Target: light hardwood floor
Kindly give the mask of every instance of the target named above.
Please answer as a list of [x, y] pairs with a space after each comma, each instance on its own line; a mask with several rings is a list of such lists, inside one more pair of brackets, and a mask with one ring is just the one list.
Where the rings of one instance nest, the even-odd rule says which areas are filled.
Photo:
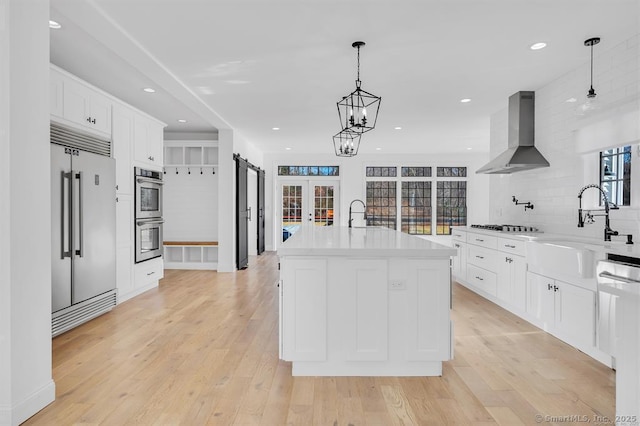
[[291, 377], [291, 364], [278, 359], [277, 257], [273, 253], [251, 258], [249, 269], [233, 273], [167, 270], [159, 287], [116, 307], [113, 311], [60, 336], [53, 340], [53, 375], [56, 385], [56, 401], [28, 420], [27, 425], [103, 424], [108, 425], [144, 424], [223, 425], [349, 425], [538, 424], [536, 416], [587, 416], [594, 424], [593, 415], [614, 418], [615, 373], [589, 357], [460, 286], [454, 286], [453, 316], [455, 323], [455, 360], [445, 363], [442, 377], [406, 378], [384, 377]]

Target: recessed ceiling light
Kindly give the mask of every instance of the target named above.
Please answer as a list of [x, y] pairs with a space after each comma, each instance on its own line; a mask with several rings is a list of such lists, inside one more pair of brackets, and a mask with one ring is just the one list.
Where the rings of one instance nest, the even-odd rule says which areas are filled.
[[148, 87], [147, 88], [143, 88], [143, 92], [144, 91], [148, 93], [155, 93], [155, 89]]
[[530, 49], [533, 50], [539, 50], [544, 48], [548, 45], [546, 43], [542, 42], [537, 42], [530, 46]]
[[49, 20], [49, 28], [54, 29], [60, 29], [62, 26], [58, 22], [51, 20]]
[[470, 147], [467, 147], [467, 150], [471, 150], [474, 148]]
[[471, 99], [469, 98], [463, 98], [465, 99], [461, 99], [460, 102], [463, 103], [467, 103], [471, 102]]
[[272, 130], [277, 131], [281, 129], [278, 127], [272, 127]]
[[287, 147], [284, 149], [288, 151], [292, 149], [293, 148]]
[[177, 122], [182, 123], [187, 123], [187, 120], [185, 119], [177, 119]]
[[402, 130], [402, 127], [398, 126], [394, 127], [395, 130]]
[[572, 97], [568, 99], [564, 102], [571, 103], [577, 102], [577, 99], [573, 97]]
[[374, 148], [378, 151], [382, 150], [382, 148], [378, 147], [376, 148]]

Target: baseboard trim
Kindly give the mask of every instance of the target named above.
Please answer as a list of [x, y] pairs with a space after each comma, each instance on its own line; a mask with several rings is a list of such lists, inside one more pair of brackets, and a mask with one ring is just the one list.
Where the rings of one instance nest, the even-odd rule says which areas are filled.
[[0, 406], [0, 425], [9, 425], [16, 426], [22, 423], [44, 408], [55, 400], [55, 384], [53, 380], [50, 381], [27, 397], [22, 401], [15, 404], [11, 407], [4, 406]]

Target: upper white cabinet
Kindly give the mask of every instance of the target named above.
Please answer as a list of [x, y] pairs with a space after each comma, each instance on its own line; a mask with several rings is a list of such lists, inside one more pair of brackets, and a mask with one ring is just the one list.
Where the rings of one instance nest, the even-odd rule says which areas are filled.
[[90, 87], [71, 75], [52, 67], [50, 82], [50, 99], [51, 113], [54, 118], [61, 118], [63, 122], [72, 123], [86, 130], [104, 135], [111, 135], [111, 118], [112, 100], [106, 95]]
[[132, 150], [134, 134], [134, 122], [135, 112], [129, 108], [116, 104], [113, 109], [113, 132], [112, 136], [113, 148], [113, 156], [116, 160], [116, 191], [120, 194], [133, 194], [133, 183]]
[[141, 115], [136, 115], [134, 119], [134, 160], [142, 165], [157, 169], [163, 167], [163, 123]]

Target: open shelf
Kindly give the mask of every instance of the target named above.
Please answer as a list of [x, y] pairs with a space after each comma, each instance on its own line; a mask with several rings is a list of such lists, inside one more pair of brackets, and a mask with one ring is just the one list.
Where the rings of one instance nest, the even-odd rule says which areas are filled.
[[217, 242], [166, 241], [164, 242], [165, 264], [165, 269], [187, 269], [210, 270], [216, 270], [218, 254]]

